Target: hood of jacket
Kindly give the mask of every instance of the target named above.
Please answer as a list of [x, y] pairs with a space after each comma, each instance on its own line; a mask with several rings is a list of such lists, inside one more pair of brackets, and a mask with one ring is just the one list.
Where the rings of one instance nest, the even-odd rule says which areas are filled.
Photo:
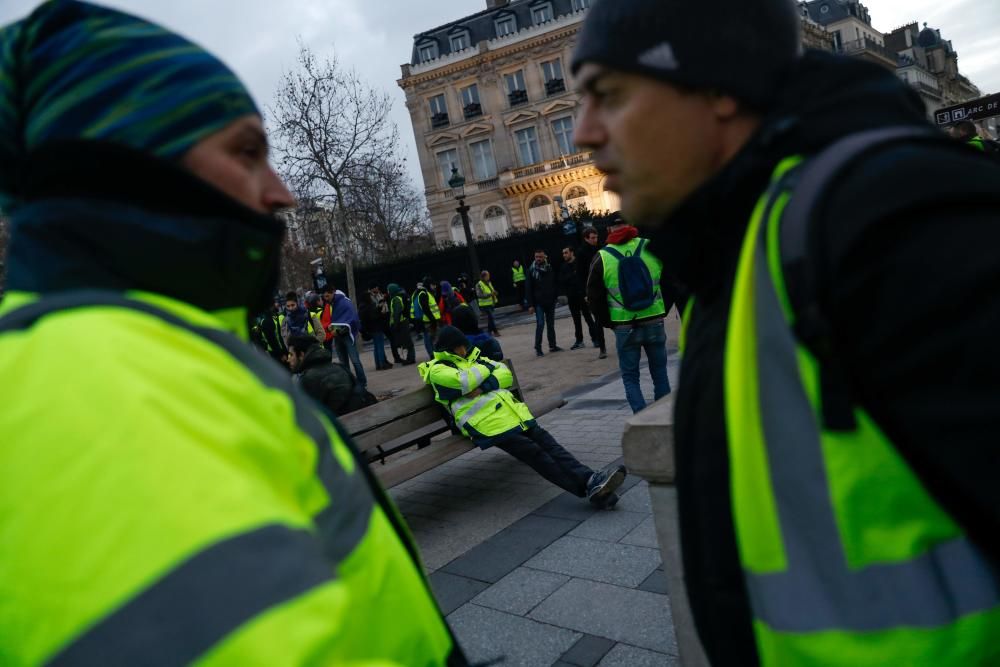
[[300, 373], [304, 372], [310, 369], [332, 363], [332, 353], [324, 348], [319, 346], [315, 346], [308, 351], [303, 359], [298, 371]]
[[360, 328], [360, 321], [358, 313], [353, 303], [344, 295], [336, 293], [332, 305], [332, 312], [330, 318], [332, 324], [341, 324], [350, 326], [353, 334], [357, 334]]
[[878, 66], [856, 59], [810, 51], [800, 60], [752, 138], [722, 170], [695, 192], [667, 219], [651, 232], [649, 249], [664, 262], [664, 276], [696, 292], [721, 283], [727, 267], [732, 265], [733, 254], [738, 252], [754, 206], [766, 189], [773, 171], [782, 159], [796, 155], [812, 155], [851, 133], [889, 126], [928, 126], [924, 107], [918, 95], [892, 73]]

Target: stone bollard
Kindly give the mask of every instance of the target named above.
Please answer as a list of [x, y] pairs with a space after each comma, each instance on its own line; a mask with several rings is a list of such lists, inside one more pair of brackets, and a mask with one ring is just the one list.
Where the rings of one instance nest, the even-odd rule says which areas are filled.
[[684, 582], [680, 546], [674, 458], [673, 419], [673, 399], [672, 394], [651, 405], [628, 420], [622, 441], [625, 463], [631, 474], [638, 475], [648, 481], [655, 526], [662, 557], [675, 632], [682, 664], [686, 667], [708, 667], [709, 663], [695, 629]]

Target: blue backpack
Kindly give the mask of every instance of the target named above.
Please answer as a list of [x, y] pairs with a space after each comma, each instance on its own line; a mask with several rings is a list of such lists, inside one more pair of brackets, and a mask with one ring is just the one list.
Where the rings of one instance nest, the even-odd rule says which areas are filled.
[[413, 309], [413, 319], [416, 321], [422, 321], [424, 316], [420, 302], [420, 290], [412, 297]]
[[646, 240], [641, 238], [634, 254], [624, 255], [610, 245], [603, 249], [619, 260], [618, 271], [618, 281], [621, 292], [621, 303], [628, 311], [642, 311], [652, 306], [656, 299], [656, 291], [653, 279], [647, 266], [642, 257], [642, 253]]

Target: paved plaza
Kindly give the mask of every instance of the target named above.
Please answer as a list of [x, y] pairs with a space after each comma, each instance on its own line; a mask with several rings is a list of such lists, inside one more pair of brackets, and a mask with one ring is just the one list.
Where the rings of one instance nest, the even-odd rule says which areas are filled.
[[[420, 545], [437, 599], [473, 664], [540, 666], [558, 665], [643, 667], [679, 664], [646, 483], [631, 475], [620, 490], [621, 500], [614, 511], [596, 511], [586, 502], [554, 486], [500, 450], [472, 451], [397, 487], [391, 491]], [[538, 420], [565, 447], [584, 463], [596, 469], [621, 460], [621, 436], [630, 413], [618, 373], [612, 373], [564, 394], [568, 404]], [[676, 387], [677, 351], [670, 351], [670, 380]], [[643, 391], [651, 403], [652, 385], [644, 367]]]

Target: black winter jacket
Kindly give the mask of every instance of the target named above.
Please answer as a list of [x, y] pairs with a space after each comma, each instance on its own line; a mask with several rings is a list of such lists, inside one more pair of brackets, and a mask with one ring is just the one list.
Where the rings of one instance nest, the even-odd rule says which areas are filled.
[[526, 279], [525, 288], [528, 305], [532, 307], [547, 307], [555, 304], [557, 297], [556, 270], [547, 262], [540, 268], [533, 261], [532, 264], [526, 267]]
[[580, 271], [578, 270], [579, 264], [579, 260], [574, 259], [574, 262], [564, 262], [559, 266], [558, 278], [559, 292], [566, 295], [571, 302], [576, 301], [582, 301], [585, 295], [584, 283], [581, 279]]
[[[822, 307], [832, 324], [832, 346], [849, 380], [853, 399], [868, 411], [930, 491], [989, 557], [1000, 564], [1000, 445], [1000, 359], [995, 346], [1000, 324], [1000, 208], [1000, 169], [981, 153], [942, 138], [940, 142], [910, 142], [889, 147], [865, 158], [833, 187], [815, 220], [816, 260], [822, 262], [820, 293]], [[664, 261], [664, 280], [677, 279], [695, 294], [676, 405], [675, 431], [677, 478], [685, 576], [697, 628], [713, 665], [757, 665], [750, 608], [739, 563], [732, 516], [723, 396], [723, 353], [732, 286], [740, 247], [753, 209], [779, 160], [790, 155], [811, 155], [850, 133], [886, 126], [926, 124], [923, 106], [917, 96], [890, 73], [865, 63], [812, 52], [802, 60], [756, 136], [724, 170], [692, 196], [652, 234], [650, 249]]]
[[313, 398], [337, 415], [343, 415], [363, 407], [363, 397], [357, 389], [355, 380], [349, 371], [339, 364], [332, 363], [330, 352], [321, 347], [315, 347], [305, 356], [300, 372], [300, 382], [303, 389]]

